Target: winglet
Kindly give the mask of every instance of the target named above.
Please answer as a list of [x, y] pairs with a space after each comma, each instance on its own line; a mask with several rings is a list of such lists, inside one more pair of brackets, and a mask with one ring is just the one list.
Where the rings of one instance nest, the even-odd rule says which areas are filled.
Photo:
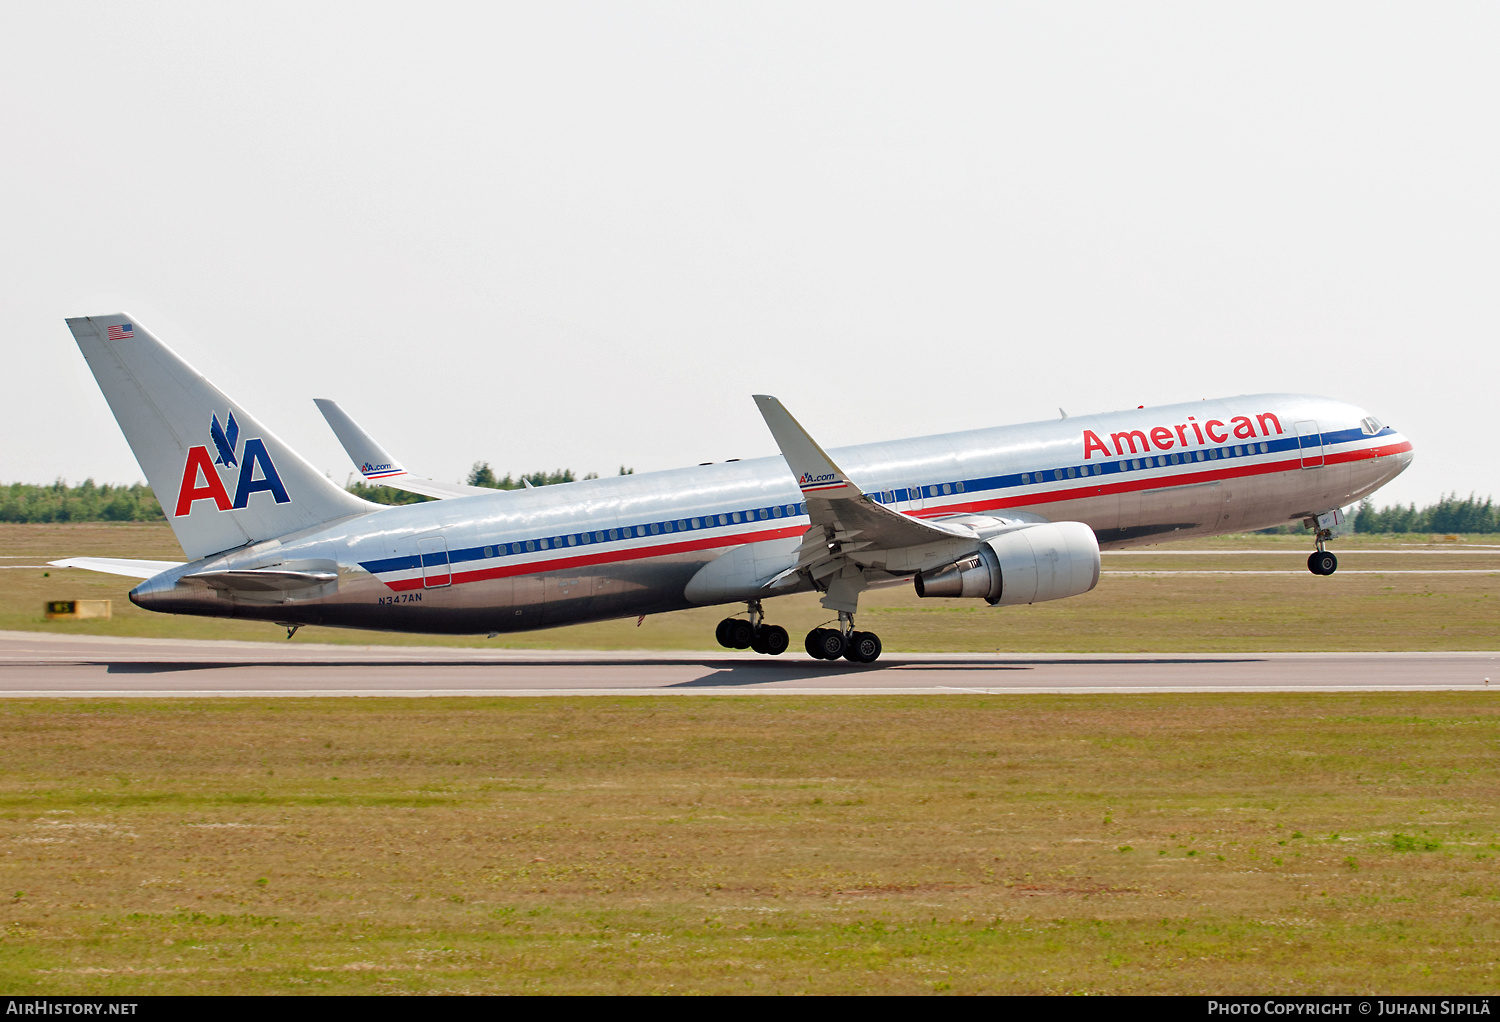
[[406, 474], [406, 470], [372, 437], [361, 428], [336, 402], [330, 399], [315, 398], [314, 402], [344, 448], [356, 465], [366, 481], [374, 482]]
[[754, 395], [755, 402], [780, 449], [804, 496], [828, 499], [854, 499], [862, 496], [862, 491], [857, 487], [775, 397], [767, 395]]
[[332, 399], [314, 398], [315, 403], [349, 456], [359, 469], [365, 481], [440, 499], [476, 495], [490, 495], [503, 491], [455, 483], [445, 483], [410, 473], [398, 462], [369, 434], [363, 429]]

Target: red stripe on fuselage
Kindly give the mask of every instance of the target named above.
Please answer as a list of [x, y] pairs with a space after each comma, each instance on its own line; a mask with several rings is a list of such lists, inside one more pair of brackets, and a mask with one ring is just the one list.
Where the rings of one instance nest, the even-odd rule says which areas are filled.
[[[452, 583], [457, 584], [561, 570], [598, 564], [636, 560], [725, 546], [735, 546], [803, 535], [807, 527], [798, 525], [733, 535], [725, 535], [623, 550], [614, 550], [484, 568], [465, 572], [455, 571], [451, 574]], [[424, 588], [424, 578], [417, 577], [385, 582], [388, 588], [397, 591]]]

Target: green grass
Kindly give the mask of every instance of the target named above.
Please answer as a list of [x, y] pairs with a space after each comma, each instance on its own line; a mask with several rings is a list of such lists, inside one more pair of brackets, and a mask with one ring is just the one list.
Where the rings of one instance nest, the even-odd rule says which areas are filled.
[[[1337, 541], [1343, 572], [1323, 579], [1301, 570], [1310, 545], [1305, 536], [1232, 536], [1147, 548], [1145, 554], [1106, 553], [1100, 586], [1081, 597], [1028, 607], [989, 608], [980, 601], [918, 600], [909, 587], [868, 593], [861, 601], [860, 626], [877, 631], [889, 651], [1219, 652], [1494, 649], [1500, 629], [1500, 537], [1469, 537], [1467, 543], [1430, 542], [1431, 537], [1355, 536]], [[169, 616], [138, 610], [125, 598], [134, 581], [82, 570], [0, 569], [6, 583], [0, 594], [0, 629], [159, 637], [283, 641], [285, 631], [267, 623]], [[497, 637], [445, 637], [307, 627], [292, 641], [527, 648], [702, 650], [712, 648], [714, 624], [737, 608], [716, 607], [648, 617], [639, 628], [634, 618]], [[0, 564], [39, 563], [71, 554], [176, 559], [182, 556], [166, 525], [0, 525]], [[831, 617], [812, 594], [767, 601], [769, 619], [788, 628], [798, 649], [801, 634]], [[47, 622], [41, 613], [45, 601], [57, 599], [113, 599], [115, 617], [109, 621]], [[1121, 572], [1188, 570], [1291, 570], [1286, 575], [1134, 575]], [[1415, 575], [1398, 572], [1423, 568], [1483, 570], [1483, 574]], [[1170, 553], [1183, 547], [1206, 551], [1255, 549], [1255, 555], [1215, 553], [1187, 556]], [[1392, 574], [1352, 574], [1354, 570], [1388, 571]], [[1419, 551], [1386, 555], [1392, 549]]]
[[0, 715], [0, 988], [13, 995], [327, 992], [1482, 993], [1493, 991], [1500, 929], [1500, 707], [1485, 693], [1430, 694], [782, 698], [4, 702]]

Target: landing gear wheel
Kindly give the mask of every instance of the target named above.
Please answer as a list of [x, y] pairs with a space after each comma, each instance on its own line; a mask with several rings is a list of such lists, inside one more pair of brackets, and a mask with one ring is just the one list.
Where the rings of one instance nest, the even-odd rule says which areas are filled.
[[730, 640], [728, 644], [731, 648], [740, 649], [750, 648], [754, 639], [754, 632], [750, 623], [742, 619], [732, 619], [727, 623], [731, 626], [726, 630], [726, 637]]
[[847, 645], [843, 634], [837, 630], [818, 628], [809, 633], [806, 640], [806, 647], [809, 654], [817, 659], [836, 660], [843, 655]]
[[789, 635], [783, 627], [773, 625], [762, 627], [756, 637], [755, 648], [757, 652], [768, 655], [776, 656], [785, 652], [789, 645]]
[[1308, 558], [1308, 568], [1314, 575], [1327, 576], [1332, 575], [1337, 570], [1337, 558], [1331, 551], [1314, 551]]
[[731, 630], [736, 623], [736, 619], [730, 618], [724, 620], [719, 623], [716, 629], [715, 636], [718, 643], [725, 648], [734, 648], [731, 638]]
[[855, 631], [851, 636], [844, 656], [852, 662], [869, 664], [877, 660], [882, 650], [882, 645], [877, 635], [872, 632]]

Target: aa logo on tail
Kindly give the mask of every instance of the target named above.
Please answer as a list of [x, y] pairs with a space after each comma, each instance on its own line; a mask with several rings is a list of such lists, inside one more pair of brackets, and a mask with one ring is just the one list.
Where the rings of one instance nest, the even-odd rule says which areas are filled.
[[[251, 494], [261, 491], [271, 492], [276, 503], [288, 503], [290, 499], [262, 438], [249, 438], [244, 441], [243, 450], [239, 450], [239, 425], [230, 410], [223, 426], [215, 413], [209, 428], [209, 436], [218, 456], [211, 459], [206, 445], [189, 448], [186, 459], [174, 517], [190, 515], [194, 502], [211, 499], [219, 511], [246, 508]], [[233, 500], [229, 498], [227, 486], [216, 465], [238, 470]]]

